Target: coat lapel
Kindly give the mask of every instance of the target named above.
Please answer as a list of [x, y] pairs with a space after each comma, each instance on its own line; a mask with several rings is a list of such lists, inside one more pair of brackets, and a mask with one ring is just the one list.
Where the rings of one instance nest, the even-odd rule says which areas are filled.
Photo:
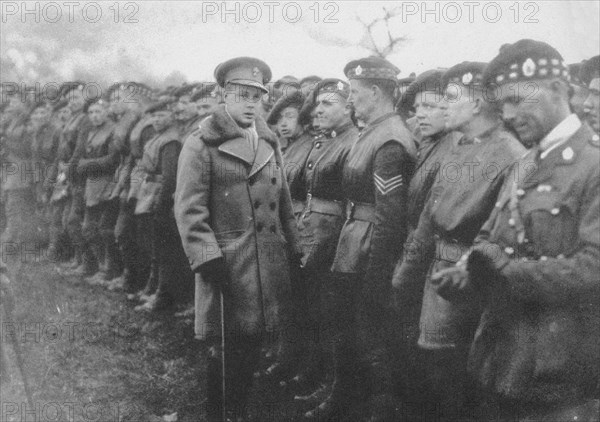
[[226, 141], [219, 145], [218, 149], [219, 151], [239, 159], [245, 162], [249, 166], [253, 165], [254, 159], [254, 153], [251, 148], [246, 139], [242, 137], [238, 137]]
[[[584, 124], [568, 141], [553, 150], [543, 159], [534, 159], [537, 167], [524, 181], [521, 187], [526, 189], [534, 187], [550, 178], [555, 170], [556, 166], [565, 165], [570, 165], [576, 162], [581, 150], [589, 138], [591, 130]], [[524, 159], [527, 160], [534, 160], [529, 153]]]
[[251, 177], [265, 167], [272, 157], [273, 157], [274, 153], [273, 149], [265, 140], [261, 138], [258, 143], [258, 146], [252, 167], [250, 172], [249, 177]]

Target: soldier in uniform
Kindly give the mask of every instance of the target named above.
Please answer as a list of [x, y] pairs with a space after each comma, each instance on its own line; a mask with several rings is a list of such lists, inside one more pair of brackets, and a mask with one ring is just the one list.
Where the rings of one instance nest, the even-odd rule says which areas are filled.
[[300, 92], [297, 91], [288, 96], [281, 97], [268, 115], [266, 120], [269, 125], [275, 129], [275, 133], [279, 136], [279, 142], [281, 150], [284, 155], [288, 147], [294, 143], [304, 132], [304, 128], [299, 122], [299, 116], [300, 110], [304, 102], [304, 98]]
[[482, 81], [485, 63], [464, 62], [449, 69], [444, 75], [447, 108], [446, 113], [446, 129], [460, 131], [464, 137], [448, 151], [438, 173], [439, 177], [431, 187], [429, 197], [420, 217], [395, 283], [402, 290], [416, 291], [425, 286], [421, 311], [419, 347], [425, 350], [424, 357], [432, 395], [444, 418], [454, 419], [461, 409], [466, 377], [466, 354], [472, 339], [474, 326], [479, 317], [479, 309], [472, 303], [458, 305], [439, 297], [428, 274], [454, 265], [471, 245], [478, 231], [489, 215], [506, 175], [506, 171], [525, 151], [519, 142], [503, 128], [496, 105], [486, 99]]
[[[411, 135], [394, 109], [398, 69], [384, 59], [370, 57], [348, 63], [343, 71], [350, 81], [350, 103], [353, 107], [357, 118], [366, 124], [349, 152], [343, 171], [342, 190], [345, 201], [345, 217], [332, 266], [334, 273], [327, 289], [328, 301], [332, 304], [336, 329], [334, 348], [334, 383], [330, 396], [316, 408], [306, 414], [306, 418], [313, 420], [327, 420], [334, 415], [344, 414], [357, 397], [357, 389], [366, 390], [371, 421], [390, 420], [394, 405], [389, 341], [393, 340], [389, 331], [391, 318], [391, 281], [394, 265], [400, 257], [407, 230], [407, 187], [414, 168], [416, 148]], [[364, 381], [365, 373], [359, 370], [359, 354], [368, 367], [368, 379]], [[359, 344], [363, 350], [357, 350]]]
[[[417, 153], [417, 160], [414, 173], [408, 188], [408, 235], [406, 245], [410, 245], [422, 211], [430, 194], [431, 187], [435, 182], [442, 163], [461, 136], [459, 132], [446, 130], [445, 112], [448, 107], [443, 94], [442, 78], [445, 70], [433, 69], [422, 73], [409, 84], [398, 104], [402, 115], [414, 115], [415, 129], [413, 133], [418, 132], [420, 140]], [[423, 292], [423, 285], [416, 285], [410, 289], [405, 289], [397, 295], [397, 308], [402, 316], [403, 328], [403, 341], [399, 360], [403, 362], [402, 381], [402, 389], [407, 393], [407, 397], [416, 392], [423, 381], [423, 361], [416, 345]], [[399, 271], [402, 261], [399, 260], [392, 283], [397, 286], [399, 280]], [[405, 255], [411, 251], [407, 248], [404, 252]]]
[[51, 192], [51, 186], [48, 177], [52, 172], [58, 144], [57, 129], [51, 120], [51, 110], [49, 104], [44, 101], [40, 101], [35, 104], [30, 117], [33, 131], [32, 138], [32, 157], [33, 169], [36, 174], [35, 187], [36, 209], [36, 228], [38, 232], [38, 239], [42, 245], [48, 246], [48, 227], [51, 220], [51, 208], [48, 202]]
[[[191, 99], [196, 105], [198, 116], [196, 121], [198, 124], [194, 125], [193, 130], [197, 129], [199, 123], [218, 109], [218, 106], [223, 102], [221, 88], [215, 83], [208, 83], [206, 84], [201, 84], [192, 94]], [[184, 140], [189, 134], [184, 135]]]
[[198, 115], [196, 102], [191, 99], [194, 92], [200, 86], [196, 84], [185, 84], [174, 91], [175, 101], [172, 106], [173, 113], [173, 117], [180, 130], [180, 139], [182, 140], [190, 134], [190, 133], [198, 128], [200, 122], [200, 118]]
[[173, 119], [172, 102], [164, 101], [151, 106], [146, 110], [153, 115], [152, 123], [156, 132], [155, 136], [145, 144], [140, 166], [144, 176], [139, 192], [135, 211], [136, 215], [151, 214], [153, 219], [155, 250], [158, 273], [158, 281], [154, 297], [135, 309], [149, 312], [172, 310], [176, 304], [191, 288], [191, 274], [187, 267], [173, 212], [173, 196], [175, 191], [179, 156], [182, 145], [180, 135], [180, 128]]
[[[344, 198], [342, 190], [342, 174], [345, 162], [351, 147], [358, 136], [358, 132], [349, 117], [350, 111], [347, 106], [349, 87], [346, 82], [333, 78], [320, 81], [314, 89], [316, 107], [315, 112], [319, 122], [321, 134], [313, 138], [309, 137], [296, 148], [294, 143], [288, 150], [286, 165], [292, 167], [294, 195], [301, 197], [303, 208], [298, 217], [298, 227], [302, 252], [302, 270], [304, 285], [297, 289], [305, 299], [302, 309], [302, 319], [300, 323], [306, 333], [305, 341], [309, 344], [307, 359], [297, 376], [292, 380], [300, 387], [311, 387], [326, 370], [326, 362], [328, 357], [325, 328], [331, 326], [328, 322], [330, 304], [324, 295], [331, 280], [331, 268], [339, 236], [345, 217]], [[319, 397], [317, 392], [308, 396]]]
[[[546, 43], [525, 39], [504, 47], [488, 66], [483, 82], [499, 93], [497, 100], [502, 107], [503, 117], [518, 132], [521, 142], [532, 149], [511, 167], [511, 176], [505, 180], [494, 208], [475, 241], [475, 245], [456, 266], [433, 275], [439, 294], [457, 302], [481, 303], [483, 311], [469, 355], [468, 367], [483, 397], [482, 413], [474, 415], [477, 420], [560, 421], [598, 421], [599, 345], [600, 338], [600, 285], [597, 280], [600, 267], [600, 199], [599, 137], [571, 111], [569, 101], [569, 73], [561, 54]], [[532, 102], [531, 85], [537, 87]]]
[[582, 67], [580, 78], [584, 84], [586, 84], [589, 93], [583, 105], [586, 120], [593, 130], [598, 134], [600, 134], [600, 56], [595, 56], [587, 61]]
[[[113, 140], [114, 122], [108, 117], [108, 102], [103, 99], [95, 99], [87, 102], [84, 109], [91, 123], [91, 127], [84, 136], [85, 141], [80, 144], [82, 150], [78, 154], [77, 165], [75, 169], [78, 178], [85, 181], [84, 197], [85, 201], [85, 211], [82, 229], [84, 239], [83, 252], [83, 260], [85, 264], [86, 276], [92, 276], [98, 271], [102, 263], [106, 261], [105, 271], [98, 276], [107, 281], [118, 275], [120, 262], [118, 251], [114, 237], [114, 225], [111, 225], [111, 216], [114, 212], [111, 208], [115, 204], [110, 199], [114, 185], [114, 173], [118, 164], [118, 150]], [[98, 283], [99, 279], [88, 279], [92, 284]]]
[[311, 75], [303, 78], [299, 81], [300, 89], [304, 97], [308, 96], [308, 95], [316, 86], [322, 79], [322, 78], [316, 75]]
[[82, 233], [82, 226], [85, 210], [85, 200], [84, 195], [85, 181], [76, 175], [75, 169], [79, 154], [83, 152], [87, 133], [91, 125], [88, 116], [83, 110], [86, 100], [84, 93], [84, 84], [80, 82], [65, 83], [61, 88], [61, 95], [68, 99], [72, 115], [70, 119], [64, 126], [59, 144], [58, 157], [58, 175], [53, 194], [53, 200], [58, 201], [69, 198], [65, 205], [63, 219], [72, 245], [75, 253], [74, 259], [66, 274], [71, 275], [88, 275], [96, 271], [90, 267], [91, 262], [83, 262], [83, 255], [84, 240]]
[[[208, 420], [221, 420], [221, 334], [225, 345], [224, 355], [226, 375], [226, 409], [235, 411], [239, 420], [244, 420], [248, 395], [260, 356], [261, 337], [278, 328], [284, 307], [289, 303], [290, 285], [290, 261], [298, 260], [297, 235], [290, 197], [277, 140], [264, 121], [258, 116], [261, 98], [267, 91], [264, 85], [271, 77], [270, 68], [260, 60], [248, 57], [240, 57], [222, 63], [215, 70], [216, 81], [225, 89], [225, 104], [202, 123], [202, 127], [185, 141], [180, 160], [175, 204], [175, 212], [182, 241], [192, 269], [196, 274], [196, 338], [205, 340], [208, 347], [207, 400]], [[225, 320], [219, 321], [220, 312]]]
[[[142, 255], [141, 250], [146, 246], [143, 241], [138, 242], [138, 232], [134, 215], [135, 205], [135, 195], [130, 195], [131, 191], [140, 185], [134, 178], [132, 185], [132, 171], [141, 155], [144, 143], [155, 134], [149, 118], [145, 117], [143, 112], [148, 105], [151, 93], [148, 87], [139, 83], [129, 82], [112, 85], [107, 92], [110, 100], [110, 112], [116, 123], [113, 133], [114, 144], [119, 152], [120, 160], [116, 175], [117, 183], [111, 195], [111, 200], [115, 202], [112, 209], [118, 212], [114, 226], [114, 234], [121, 256], [123, 267], [122, 283], [114, 284], [113, 288], [122, 287], [126, 293], [133, 294], [142, 289], [147, 281], [151, 260], [151, 254]], [[142, 227], [144, 232], [151, 231], [153, 226]]]
[[[53, 261], [64, 261], [70, 259], [70, 243], [66, 227], [63, 221], [63, 215], [67, 201], [66, 180], [57, 180], [60, 174], [66, 175], [59, 171], [59, 158], [64, 152], [64, 145], [61, 145], [62, 133], [66, 124], [73, 115], [69, 106], [69, 102], [66, 98], [62, 98], [54, 105], [53, 110], [55, 115], [54, 124], [56, 129], [54, 135], [56, 139], [57, 150], [54, 156], [54, 160], [46, 173], [46, 181], [48, 188], [48, 199], [50, 207], [49, 236], [49, 246], [47, 252], [48, 258]], [[59, 190], [56, 185], [61, 185], [63, 189]], [[61, 195], [54, 195], [59, 191]]]

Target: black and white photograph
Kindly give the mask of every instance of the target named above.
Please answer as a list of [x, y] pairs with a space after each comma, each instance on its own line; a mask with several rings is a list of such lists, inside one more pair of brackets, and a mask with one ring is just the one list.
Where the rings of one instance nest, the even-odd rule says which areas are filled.
[[1, 1], [0, 6], [0, 422], [598, 422], [600, 418], [600, 0], [416, 1], [205, 1], [199, 0]]

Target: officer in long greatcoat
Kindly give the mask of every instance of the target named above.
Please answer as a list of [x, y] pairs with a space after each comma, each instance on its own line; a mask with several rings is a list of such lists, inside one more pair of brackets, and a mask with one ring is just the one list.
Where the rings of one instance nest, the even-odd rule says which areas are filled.
[[[389, 341], [391, 337], [389, 330], [391, 318], [391, 280], [394, 267], [400, 257], [407, 230], [407, 187], [414, 168], [416, 147], [411, 135], [394, 109], [398, 69], [384, 59], [370, 57], [348, 63], [344, 71], [350, 82], [350, 102], [354, 109], [356, 118], [366, 124], [349, 152], [343, 171], [342, 188], [345, 201], [345, 217], [332, 266], [334, 273], [328, 294], [335, 303], [335, 326], [339, 328], [334, 347], [334, 366], [335, 378], [331, 395], [316, 408], [305, 415], [308, 419], [327, 420], [333, 416], [345, 413], [356, 398], [357, 390], [366, 386], [372, 420], [388, 420], [393, 407]], [[359, 374], [359, 354], [368, 368], [369, 381], [365, 384], [364, 373]], [[364, 346], [359, 353], [357, 345]], [[355, 338], [359, 332], [360, 342]]]
[[[600, 320], [600, 196], [599, 137], [569, 109], [569, 72], [560, 53], [546, 43], [525, 39], [504, 47], [488, 67], [483, 82], [501, 94], [496, 98], [502, 107], [504, 120], [516, 130], [522, 143], [532, 149], [511, 167], [511, 176], [505, 180], [492, 213], [477, 237], [474, 248], [456, 266], [432, 275], [438, 284], [438, 293], [459, 303], [466, 300], [482, 302], [483, 310], [469, 354], [469, 370], [482, 394], [482, 413], [475, 414], [476, 420], [561, 421], [598, 421], [598, 403]], [[536, 87], [536, 93], [531, 98], [531, 86]]]
[[290, 294], [289, 263], [291, 258], [298, 255], [295, 222], [277, 140], [262, 118], [256, 118], [261, 98], [267, 90], [263, 85], [271, 78], [271, 71], [265, 63], [255, 58], [241, 57], [222, 63], [215, 71], [217, 82], [226, 89], [224, 105], [202, 123], [202, 127], [185, 140], [180, 160], [175, 198], [175, 213], [183, 245], [192, 269], [196, 274], [196, 336], [212, 344], [207, 377], [209, 420], [220, 420], [220, 362], [218, 348], [220, 341], [220, 306], [223, 306], [224, 326], [227, 408], [243, 416], [250, 386], [260, 355], [261, 336], [277, 327]]

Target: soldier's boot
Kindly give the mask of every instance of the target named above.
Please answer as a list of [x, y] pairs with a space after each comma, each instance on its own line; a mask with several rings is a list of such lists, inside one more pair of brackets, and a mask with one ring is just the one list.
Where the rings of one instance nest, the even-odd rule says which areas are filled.
[[104, 275], [105, 280], [111, 280], [116, 278], [120, 276], [122, 272], [122, 263], [120, 254], [116, 243], [113, 237], [107, 236], [104, 240], [104, 245], [106, 260], [106, 269]]
[[75, 245], [73, 246], [74, 252], [74, 254], [71, 260], [67, 262], [65, 266], [67, 270], [74, 270], [76, 269], [82, 264], [83, 260], [81, 247], [79, 245]]
[[153, 258], [151, 262], [150, 270], [146, 284], [142, 294], [144, 296], [148, 296], [153, 295], [156, 291], [158, 287], [159, 279], [158, 280], [159, 274], [159, 270], [157, 261]]
[[95, 254], [94, 253], [93, 248], [89, 245], [85, 245], [81, 253], [82, 258], [82, 262], [80, 266], [71, 273], [71, 275], [86, 277], [90, 277], [98, 272], [98, 262]]
[[141, 271], [142, 263], [138, 262], [138, 255], [134, 245], [126, 240], [125, 242], [119, 242], [118, 246], [122, 260], [123, 272], [123, 288], [126, 293], [131, 294], [135, 293], [143, 288], [142, 279], [142, 275], [143, 271]]
[[304, 419], [317, 422], [328, 422], [334, 420], [344, 421], [347, 420], [348, 414], [352, 407], [361, 397], [360, 389], [365, 387], [365, 370], [359, 363], [356, 353], [353, 347], [348, 344], [337, 343], [335, 347], [334, 352], [334, 379], [330, 395], [322, 402], [318, 406], [304, 414]]
[[368, 422], [393, 422], [400, 419], [400, 402], [394, 395], [394, 388], [392, 376], [391, 366], [389, 362], [389, 355], [387, 350], [375, 350], [370, 352], [368, 358], [368, 365], [371, 390], [368, 402], [368, 407], [369, 415], [367, 419]]

